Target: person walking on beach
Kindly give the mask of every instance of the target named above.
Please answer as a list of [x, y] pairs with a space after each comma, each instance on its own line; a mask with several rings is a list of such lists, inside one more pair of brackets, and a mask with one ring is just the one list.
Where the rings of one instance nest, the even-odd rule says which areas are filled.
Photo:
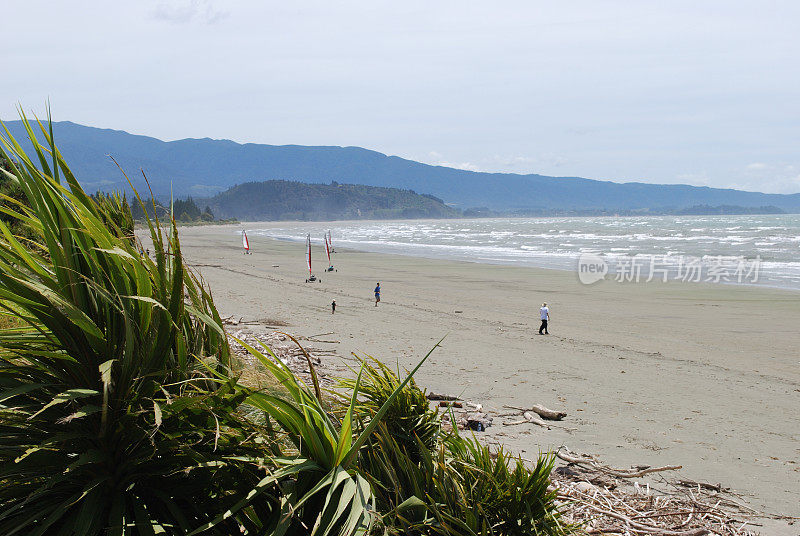
[[336, 304], [335, 300], [333, 300], [331, 304], [332, 314], [335, 314]]
[[381, 290], [380, 287], [380, 283], [378, 282], [376, 286], [374, 291], [375, 299], [375, 305], [377, 308], [379, 301], [380, 303], [380, 294]]
[[545, 334], [549, 334], [548, 330], [549, 312], [549, 308], [547, 307], [547, 303], [543, 303], [540, 309], [541, 325], [539, 329], [539, 335]]

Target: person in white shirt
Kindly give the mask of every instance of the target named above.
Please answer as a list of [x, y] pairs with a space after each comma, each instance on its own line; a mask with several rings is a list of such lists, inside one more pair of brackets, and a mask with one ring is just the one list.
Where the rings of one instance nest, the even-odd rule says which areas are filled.
[[540, 309], [541, 325], [539, 329], [539, 335], [545, 334], [549, 334], [548, 329], [548, 322], [550, 318], [549, 315], [549, 308], [547, 307], [547, 303], [543, 303]]

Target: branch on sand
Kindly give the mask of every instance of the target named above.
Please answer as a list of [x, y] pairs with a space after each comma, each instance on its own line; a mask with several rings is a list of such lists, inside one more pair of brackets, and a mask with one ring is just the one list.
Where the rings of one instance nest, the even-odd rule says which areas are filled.
[[636, 478], [641, 477], [647, 474], [664, 471], [678, 470], [683, 467], [679, 465], [671, 465], [659, 467], [648, 467], [636, 470], [631, 470], [612, 468], [601, 464], [592, 458], [587, 456], [582, 457], [572, 454], [567, 447], [562, 446], [556, 453], [558, 458], [573, 464], [588, 466], [593, 469], [610, 475], [622, 478]]

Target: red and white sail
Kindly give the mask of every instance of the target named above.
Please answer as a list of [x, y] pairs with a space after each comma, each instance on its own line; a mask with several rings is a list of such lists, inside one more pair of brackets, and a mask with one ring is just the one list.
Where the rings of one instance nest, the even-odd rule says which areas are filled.
[[329, 240], [328, 236], [325, 236], [325, 246], [328, 259], [329, 263], [330, 266], [331, 264], [331, 260], [330, 249]]
[[330, 229], [327, 234], [327, 242], [329, 246], [330, 249], [333, 249], [331, 232]]
[[311, 245], [310, 234], [308, 234], [307, 237], [307, 262], [309, 273], [310, 275], [311, 273]]
[[246, 231], [242, 230], [242, 242], [245, 253], [249, 253], [250, 250], [249, 241], [246, 234]]

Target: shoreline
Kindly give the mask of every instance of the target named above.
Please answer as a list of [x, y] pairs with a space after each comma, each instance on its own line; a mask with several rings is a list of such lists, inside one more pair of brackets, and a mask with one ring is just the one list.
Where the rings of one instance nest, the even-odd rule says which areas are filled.
[[[181, 228], [183, 253], [210, 285], [221, 314], [252, 319], [277, 319], [289, 323], [287, 329], [305, 336], [332, 332], [337, 356], [346, 357], [354, 350], [409, 369], [446, 333], [448, 337], [417, 376], [418, 383], [431, 391], [463, 396], [500, 415], [504, 405], [542, 404], [569, 414], [562, 424], [575, 430], [544, 430], [532, 425], [504, 426], [499, 419], [482, 436], [524, 455], [565, 445], [576, 451], [590, 453], [615, 466], [683, 464], [682, 476], [707, 479], [749, 494], [753, 507], [788, 515], [798, 515], [800, 467], [800, 418], [795, 414], [800, 400], [800, 369], [795, 351], [800, 344], [797, 328], [800, 312], [795, 292], [758, 286], [666, 283], [580, 285], [574, 272], [339, 250], [333, 260], [339, 272], [318, 274], [322, 283], [304, 284], [305, 263], [302, 244], [250, 236], [254, 255], [244, 256], [232, 230], [239, 225]], [[549, 303], [553, 317], [550, 337], [536, 335], [539, 303]], [[375, 309], [370, 290], [379, 279], [384, 290], [381, 305]], [[337, 312], [331, 316], [329, 303], [336, 298]]]
[[[448, 250], [451, 246], [440, 244], [392, 243], [378, 244], [367, 242], [350, 242], [343, 248], [369, 253], [482, 264], [524, 267], [546, 270], [554, 270], [576, 274], [579, 260], [586, 252], [580, 249], [568, 254], [549, 252], [542, 252], [520, 259], [497, 257], [478, 257]], [[247, 231], [253, 235], [275, 240], [298, 243], [305, 243], [305, 237], [271, 236], [261, 234], [271, 228], [289, 227], [307, 227], [315, 232], [335, 225], [372, 224], [396, 224], [434, 222], [447, 222], [452, 220], [441, 220], [421, 219], [417, 220], [352, 220], [325, 222], [293, 221], [239, 222], [237, 227], [230, 226], [240, 232], [245, 226], [252, 226]], [[741, 281], [697, 282], [679, 281], [675, 273], [669, 283], [687, 283], [693, 285], [702, 285], [706, 284], [743, 287], [767, 288], [790, 291], [800, 294], [800, 282], [770, 279], [766, 267], [775, 262], [759, 259], [762, 277], [758, 282]], [[613, 254], [602, 257], [611, 265], [631, 256]], [[632, 256], [647, 264], [647, 258], [660, 258], [661, 254], [636, 253]], [[610, 271], [606, 276], [606, 281], [613, 281], [616, 271]], [[315, 246], [323, 247], [320, 241], [312, 236], [312, 242]], [[709, 262], [720, 257], [719, 255], [711, 255], [704, 257]], [[673, 259], [682, 258], [682, 255], [674, 255]], [[547, 262], [543, 259], [558, 259]], [[436, 248], [446, 248], [445, 252]], [[468, 219], [464, 221], [479, 221], [472, 219]], [[695, 258], [693, 254], [686, 258]], [[786, 277], [785, 273], [777, 277]], [[673, 263], [671, 269], [677, 268]], [[509, 220], [502, 217], [501, 221]], [[643, 278], [648, 274], [642, 273]]]

